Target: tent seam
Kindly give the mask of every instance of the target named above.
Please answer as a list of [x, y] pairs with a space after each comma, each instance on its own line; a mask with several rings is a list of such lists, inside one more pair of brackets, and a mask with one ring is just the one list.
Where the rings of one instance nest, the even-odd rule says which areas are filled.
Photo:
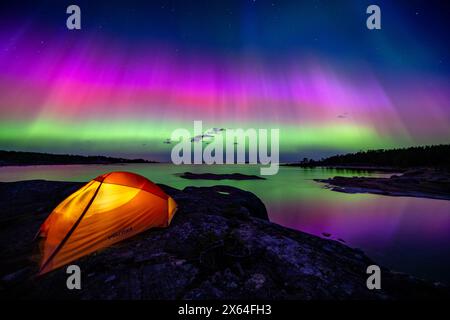
[[39, 273], [46, 268], [50, 261], [54, 259], [54, 258], [68, 240], [78, 226], [81, 222], [81, 221], [91, 206], [97, 195], [103, 183], [101, 180], [100, 184], [86, 207], [83, 212], [69, 231], [63, 239], [60, 244], [52, 253], [45, 263], [42, 266], [39, 271]]

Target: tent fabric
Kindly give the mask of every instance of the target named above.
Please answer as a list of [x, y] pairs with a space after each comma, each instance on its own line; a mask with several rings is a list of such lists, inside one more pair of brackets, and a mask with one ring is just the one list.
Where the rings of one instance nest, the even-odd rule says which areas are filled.
[[167, 227], [170, 223], [177, 208], [177, 203], [160, 188], [142, 176], [127, 172], [113, 172], [99, 176], [69, 196], [57, 206], [42, 225], [39, 232], [41, 236], [45, 238], [43, 247], [40, 274], [46, 273], [97, 250], [111, 245], [153, 227]]

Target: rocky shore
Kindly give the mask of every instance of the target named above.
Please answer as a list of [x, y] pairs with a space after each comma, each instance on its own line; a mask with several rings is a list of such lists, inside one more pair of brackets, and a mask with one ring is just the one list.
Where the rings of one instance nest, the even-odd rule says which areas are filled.
[[334, 191], [348, 193], [368, 193], [395, 196], [419, 197], [437, 199], [450, 200], [450, 172], [447, 170], [421, 169], [407, 170], [402, 175], [393, 175], [388, 178], [358, 177], [343, 177], [337, 176], [330, 179], [316, 179], [317, 182], [325, 183], [327, 187]]
[[228, 186], [217, 186], [205, 188], [189, 187], [179, 190], [166, 186], [160, 186], [178, 202], [179, 209], [169, 228], [149, 230], [128, 240], [85, 257], [75, 262], [82, 269], [82, 290], [66, 290], [66, 275], [64, 267], [41, 277], [35, 277], [38, 267], [39, 255], [38, 244], [33, 242], [33, 238], [40, 225], [55, 206], [67, 196], [80, 187], [84, 183], [56, 182], [36, 180], [0, 184], [0, 298], [5, 299], [307, 299], [362, 299], [449, 298], [449, 289], [442, 285], [430, 283], [405, 274], [397, 273], [382, 267], [382, 290], [368, 290], [366, 286], [366, 268], [375, 263], [361, 251], [350, 248], [336, 241], [325, 239], [287, 228], [270, 222], [264, 204], [252, 193]]

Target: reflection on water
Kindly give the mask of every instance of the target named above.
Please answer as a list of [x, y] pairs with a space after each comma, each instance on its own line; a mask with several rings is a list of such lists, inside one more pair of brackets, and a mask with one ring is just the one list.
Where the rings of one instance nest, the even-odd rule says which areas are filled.
[[290, 167], [280, 167], [279, 174], [272, 176], [266, 176], [266, 180], [254, 180], [240, 181], [224, 180], [220, 181], [188, 180], [180, 178], [175, 174], [187, 171], [198, 173], [210, 172], [217, 173], [230, 173], [259, 174], [259, 166], [253, 165], [210, 166], [202, 165], [176, 166], [169, 164], [128, 164], [126, 165], [85, 165], [51, 166], [7, 167], [0, 168], [0, 181], [13, 181], [37, 179], [73, 181], [87, 181], [101, 174], [111, 171], [131, 171], [142, 175], [157, 183], [162, 183], [181, 189], [187, 186], [210, 186], [220, 184], [225, 184], [251, 191], [261, 198], [266, 205], [271, 220], [285, 226], [322, 236], [322, 233], [330, 233], [332, 239], [345, 241], [349, 246], [361, 248], [375, 260], [389, 267], [429, 279], [450, 282], [450, 201], [362, 194], [347, 194], [330, 191], [312, 179], [328, 178], [336, 175], [347, 176], [363, 175], [368, 176], [380, 176], [380, 174], [347, 170], [321, 169], [306, 169]]

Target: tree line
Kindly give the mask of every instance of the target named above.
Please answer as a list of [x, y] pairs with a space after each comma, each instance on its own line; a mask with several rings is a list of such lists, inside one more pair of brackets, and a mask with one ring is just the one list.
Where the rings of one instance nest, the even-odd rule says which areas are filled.
[[363, 151], [341, 155], [337, 155], [319, 160], [315, 160], [304, 158], [299, 162], [301, 166], [377, 166], [398, 167], [402, 168], [409, 167], [450, 167], [450, 144], [443, 145], [420, 146], [406, 148], [388, 149], [383, 149]]
[[0, 166], [19, 165], [42, 165], [65, 164], [101, 164], [124, 163], [142, 163], [153, 162], [142, 159], [128, 159], [100, 156], [86, 156], [62, 154], [53, 154], [33, 152], [7, 151], [0, 150]]

